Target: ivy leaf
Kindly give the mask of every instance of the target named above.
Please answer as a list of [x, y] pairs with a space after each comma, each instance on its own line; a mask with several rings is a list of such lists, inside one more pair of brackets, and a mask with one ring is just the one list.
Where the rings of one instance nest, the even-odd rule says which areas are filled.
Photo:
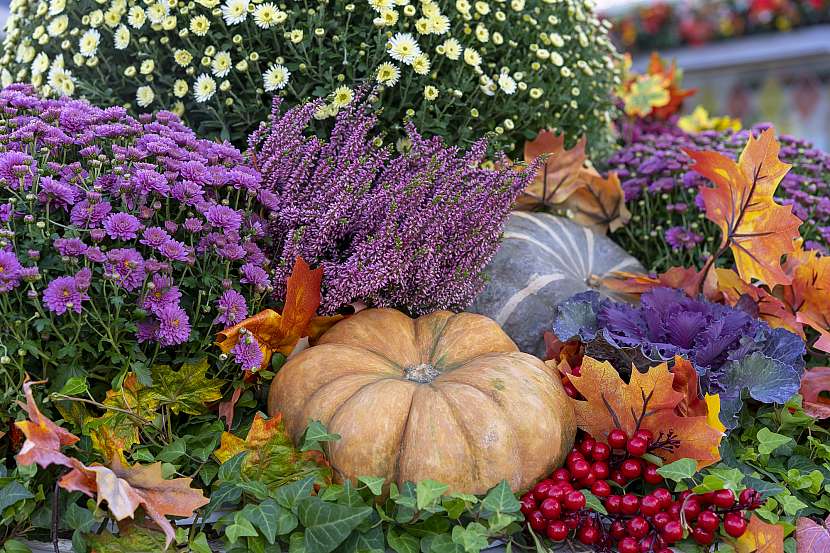
[[153, 383], [152, 392], [159, 402], [164, 405], [168, 405], [171, 411], [176, 414], [181, 413], [196, 415], [206, 412], [206, 404], [222, 399], [221, 388], [225, 381], [208, 378], [206, 374], [208, 367], [207, 357], [195, 363], [186, 363], [177, 371], [166, 365], [155, 365], [151, 369]]
[[713, 188], [701, 187], [700, 192], [706, 207], [706, 216], [721, 228], [722, 234], [721, 248], [729, 247], [732, 251], [738, 274], [747, 283], [757, 278], [771, 288], [778, 284], [789, 284], [792, 280], [782, 269], [780, 256], [795, 251], [801, 220], [792, 213], [792, 206], [777, 205], [773, 196], [777, 187], [791, 166], [780, 161], [778, 157], [780, 147], [774, 135], [774, 129], [767, 129], [757, 139], [751, 135], [737, 163], [724, 155], [714, 152], [685, 151], [696, 162], [692, 169], [716, 184]]
[[496, 513], [514, 513], [519, 511], [521, 507], [520, 503], [516, 498], [507, 481], [503, 480], [490, 490], [482, 501], [482, 507], [487, 510]]
[[372, 526], [371, 528], [362, 532], [355, 529], [352, 533], [342, 545], [340, 549], [343, 553], [384, 553], [386, 550], [386, 544], [384, 539], [383, 532], [380, 526]]
[[795, 496], [785, 492], [785, 493], [776, 495], [775, 498], [778, 502], [785, 513], [790, 516], [795, 516], [803, 509], [807, 508], [809, 506], [801, 501]]
[[87, 380], [85, 376], [74, 376], [69, 378], [58, 393], [67, 396], [74, 396], [83, 394], [87, 392], [88, 388]]
[[275, 500], [282, 506], [297, 514], [297, 505], [300, 500], [310, 495], [314, 488], [314, 481], [313, 477], [309, 477], [278, 488], [275, 494]]
[[357, 526], [370, 516], [372, 508], [367, 506], [359, 507], [350, 507], [326, 502], [315, 496], [302, 498], [297, 504], [299, 521], [304, 526], [305, 546], [307, 553], [329, 553], [342, 543]]
[[394, 526], [389, 526], [386, 537], [389, 546], [397, 553], [418, 553], [420, 550], [420, 541], [417, 537], [405, 532]]
[[338, 440], [342, 437], [338, 434], [329, 433], [321, 421], [316, 420], [310, 422], [303, 435], [303, 442], [300, 451], [312, 451], [310, 450], [322, 451], [323, 448], [320, 442], [329, 442]]
[[42, 469], [54, 464], [72, 467], [72, 460], [60, 451], [61, 447], [75, 444], [79, 440], [77, 436], [58, 426], [40, 412], [34, 399], [31, 386], [46, 383], [42, 381], [35, 382], [27, 381], [22, 384], [26, 402], [23, 408], [28, 416], [28, 420], [14, 422], [15, 426], [25, 435], [26, 439], [15, 458], [19, 465], [30, 465], [36, 462]]
[[422, 510], [431, 505], [440, 497], [449, 490], [449, 486], [432, 480], [427, 479], [417, 483], [416, 490], [416, 505], [418, 510]]
[[14, 479], [0, 490], [0, 513], [8, 507], [15, 504], [20, 501], [26, 500], [34, 497], [34, 495], [19, 482]]
[[481, 523], [475, 522], [471, 522], [466, 527], [462, 526], [454, 526], [451, 534], [453, 542], [462, 546], [466, 553], [477, 553], [488, 546], [488, 531]]
[[676, 482], [680, 482], [685, 479], [691, 479], [697, 471], [697, 462], [693, 459], [683, 458], [658, 468], [657, 473], [669, 480]]
[[[684, 375], [683, 385], [675, 389], [675, 376], [668, 369], [667, 362], [651, 367], [645, 374], [633, 367], [628, 385], [622, 380], [618, 371], [609, 362], [600, 362], [586, 355], [583, 360], [580, 376], [570, 375], [570, 380], [585, 399], [573, 401], [578, 426], [593, 436], [606, 436], [613, 428], [621, 428], [631, 436], [638, 426], [652, 431], [654, 435], [665, 437], [668, 428], [679, 443], [671, 450], [656, 449], [652, 451], [668, 463], [683, 458], [691, 458], [696, 461], [698, 470], [717, 461], [720, 457], [718, 449], [723, 433], [716, 420], [719, 406], [716, 401], [694, 406], [706, 414], [679, 415], [690, 402], [686, 392], [688, 375], [694, 370], [678, 370], [680, 366], [689, 362], [679, 357], [675, 358], [675, 371]], [[693, 400], [697, 400], [696, 391]]]
[[828, 531], [828, 524], [830, 524], [830, 516], [824, 522], [818, 523], [809, 518], [803, 517], [799, 518], [796, 523], [796, 531], [797, 553], [824, 553], [830, 551], [830, 531]]
[[242, 511], [245, 515], [259, 530], [270, 544], [275, 544], [276, 536], [288, 534], [296, 528], [298, 523], [298, 519], [292, 512], [276, 503], [273, 499], [267, 499], [258, 505], [249, 505]]
[[756, 435], [758, 442], [757, 449], [762, 454], [770, 454], [777, 448], [793, 441], [791, 437], [775, 433], [771, 431], [768, 428], [764, 427], [758, 431]]
[[383, 487], [385, 483], [385, 479], [380, 477], [372, 477], [362, 476], [358, 477], [358, 481], [366, 485], [373, 495], [377, 496], [381, 495], [383, 491]]
[[590, 509], [600, 513], [604, 515], [608, 514], [605, 507], [598, 497], [591, 492], [587, 490], [581, 490], [586, 499], [586, 507]]
[[234, 514], [233, 522], [224, 528], [224, 534], [232, 545], [237, 542], [240, 537], [253, 537], [258, 535], [258, 534], [251, 521], [246, 518], [243, 510]]

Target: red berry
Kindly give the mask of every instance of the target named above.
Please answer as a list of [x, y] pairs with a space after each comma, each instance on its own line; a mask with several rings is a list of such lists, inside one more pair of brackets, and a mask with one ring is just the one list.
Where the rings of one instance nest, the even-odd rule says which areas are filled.
[[654, 515], [652, 521], [655, 527], [661, 529], [665, 527], [668, 523], [672, 521], [672, 518], [670, 514], [665, 512], [659, 512]]
[[633, 437], [627, 442], [626, 449], [629, 454], [636, 457], [640, 457], [646, 453], [648, 449], [648, 442], [640, 437]]
[[576, 529], [579, 524], [579, 519], [576, 513], [569, 513], [563, 517], [563, 520], [569, 529]]
[[671, 505], [672, 501], [672, 496], [670, 491], [666, 488], [656, 488], [652, 493], [652, 495], [659, 500], [661, 508], [665, 509]]
[[711, 504], [713, 501], [714, 496], [714, 492], [708, 492], [706, 493], [700, 494], [697, 496], [700, 501], [704, 504]]
[[652, 432], [646, 429], [639, 429], [634, 433], [633, 437], [640, 438], [644, 440], [649, 444], [654, 441], [654, 436]]
[[700, 501], [695, 498], [689, 498], [682, 507], [683, 513], [687, 521], [694, 521], [698, 516], [701, 512], [702, 508]]
[[567, 493], [573, 489], [572, 485], [568, 482], [560, 481], [549, 488], [548, 492], [547, 497], [552, 498], [556, 500], [561, 501]]
[[580, 488], [590, 488], [594, 482], [598, 481], [597, 476], [593, 472], [589, 472], [586, 476], [580, 479], [579, 482]]
[[610, 458], [611, 449], [608, 444], [602, 442], [598, 442], [594, 444], [593, 449], [591, 453], [592, 458], [596, 461], [604, 461]]
[[537, 509], [537, 504], [534, 498], [529, 494], [525, 494], [521, 500], [521, 511], [526, 517], [532, 512]]
[[636, 516], [627, 521], [626, 525], [626, 529], [629, 535], [638, 538], [642, 538], [646, 536], [650, 528], [646, 519], [641, 516]]
[[666, 543], [672, 544], [683, 539], [683, 529], [681, 523], [678, 521], [670, 521], [661, 529], [661, 536]]
[[596, 543], [600, 538], [600, 532], [595, 526], [591, 525], [584, 525], [578, 530], [577, 535], [577, 539], [582, 543], [587, 545], [591, 545]]
[[661, 509], [660, 501], [652, 495], [645, 495], [641, 500], [640, 509], [643, 515], [648, 516], [653, 516], [658, 513]]
[[640, 549], [638, 541], [633, 537], [626, 537], [618, 542], [617, 547], [620, 553], [639, 553]]
[[615, 520], [611, 525], [609, 531], [612, 537], [617, 540], [620, 540], [627, 536], [627, 532], [625, 522], [621, 520]]
[[610, 469], [608, 463], [604, 461], [596, 461], [592, 464], [591, 469], [592, 473], [600, 480], [604, 480], [608, 478], [610, 473]]
[[628, 479], [624, 476], [622, 474], [618, 469], [611, 470], [610, 479], [621, 487], [626, 485], [628, 483]]
[[666, 511], [673, 519], [678, 520], [680, 519], [681, 507], [682, 504], [678, 502], [673, 502]]
[[652, 463], [647, 463], [643, 472], [643, 479], [649, 484], [658, 485], [663, 483], [663, 478], [657, 471], [658, 467]]
[[611, 487], [606, 481], [602, 480], [598, 480], [591, 485], [591, 491], [595, 496], [600, 497], [608, 497], [611, 493]]
[[580, 509], [584, 507], [586, 503], [586, 499], [583, 493], [579, 491], [575, 490], [569, 492], [565, 497], [563, 504], [566, 509], [571, 511], [575, 511]]
[[699, 527], [695, 527], [692, 531], [691, 536], [694, 541], [701, 545], [709, 545], [713, 542], [715, 537], [714, 533], [705, 530]]
[[555, 470], [551, 477], [556, 482], [560, 481], [564, 481], [568, 482], [573, 478], [569, 470], [563, 467]]
[[618, 495], [610, 495], [604, 503], [607, 511], [611, 514], [615, 514], [621, 512], [621, 508], [622, 496]]
[[545, 517], [547, 519], [551, 521], [556, 520], [560, 517], [561, 511], [561, 507], [560, 503], [556, 500], [552, 498], [547, 498], [540, 505], [539, 509]]
[[593, 437], [587, 436], [579, 445], [579, 450], [583, 455], [588, 456], [592, 451], [596, 441]]
[[639, 509], [640, 502], [638, 497], [635, 494], [627, 493], [622, 496], [621, 503], [621, 509], [622, 513], [632, 515], [636, 513]]
[[736, 538], [740, 537], [746, 532], [748, 524], [746, 520], [740, 512], [729, 512], [724, 517], [723, 524], [725, 532], [729, 535]]
[[544, 517], [541, 511], [533, 511], [528, 518], [528, 522], [533, 530], [539, 532], [543, 531], [546, 527], [548, 522]]
[[588, 475], [591, 471], [591, 466], [586, 460], [582, 459], [576, 459], [570, 466], [570, 471], [574, 478], [581, 479]]
[[642, 471], [642, 464], [640, 460], [630, 458], [625, 460], [620, 466], [620, 472], [625, 478], [629, 480], [633, 480], [637, 478], [641, 475]]
[[581, 365], [577, 365], [571, 369], [571, 372], [576, 376], [580, 376], [581, 374]]
[[532, 490], [533, 497], [536, 501], [540, 501], [544, 500], [547, 496], [550, 489], [552, 485], [552, 482], [548, 480], [543, 480], [536, 484]]
[[672, 549], [671, 549], [667, 547], [662, 547], [654, 550], [654, 553], [673, 553]]
[[547, 525], [546, 532], [547, 537], [553, 541], [563, 541], [567, 538], [569, 533], [569, 529], [564, 522], [560, 521], [553, 521]]
[[570, 469], [577, 460], [583, 460], [584, 462], [584, 457], [582, 453], [577, 449], [575, 449], [570, 452], [566, 458], [566, 464]]
[[715, 532], [718, 528], [720, 524], [720, 518], [712, 511], [705, 510], [698, 515], [696, 525], [709, 532]]
[[639, 547], [641, 553], [650, 553], [655, 543], [655, 539], [654, 536], [648, 536], [640, 540]]
[[626, 445], [628, 438], [627, 434], [623, 430], [619, 429], [614, 429], [609, 432], [607, 441], [609, 446], [614, 449], [624, 449]]
[[711, 503], [721, 508], [726, 509], [730, 508], [734, 505], [735, 501], [734, 493], [731, 490], [725, 489], [714, 491], [711, 501]]

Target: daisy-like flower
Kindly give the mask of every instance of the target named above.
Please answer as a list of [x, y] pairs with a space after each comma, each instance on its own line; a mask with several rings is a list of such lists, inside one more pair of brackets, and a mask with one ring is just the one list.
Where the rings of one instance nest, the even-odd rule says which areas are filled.
[[517, 86], [515, 80], [510, 76], [506, 73], [501, 73], [498, 78], [498, 85], [501, 90], [506, 94], [511, 95], [516, 92]]
[[439, 93], [438, 89], [434, 86], [430, 85], [427, 85], [424, 90], [424, 96], [426, 100], [431, 101], [435, 100], [438, 97]]
[[448, 17], [440, 14], [436, 16], [430, 16], [428, 19], [428, 28], [430, 33], [438, 35], [442, 35], [447, 33], [450, 28], [450, 21]]
[[420, 75], [425, 75], [429, 73], [430, 67], [430, 62], [428, 56], [422, 53], [415, 58], [412, 63], [413, 70]]
[[444, 54], [447, 58], [454, 61], [460, 59], [462, 52], [462, 48], [458, 40], [454, 38], [449, 38], [444, 41], [442, 45]]
[[51, 20], [47, 28], [47, 32], [49, 36], [56, 37], [61, 35], [65, 32], [68, 27], [69, 21], [67, 15], [61, 15]]
[[264, 88], [267, 91], [272, 92], [284, 88], [288, 83], [290, 76], [289, 70], [284, 66], [280, 64], [272, 64], [267, 71], [263, 74]]
[[472, 48], [464, 48], [464, 52], [463, 56], [466, 64], [476, 67], [482, 63], [482, 59], [480, 55], [477, 51]]
[[206, 102], [213, 97], [216, 91], [216, 82], [210, 75], [202, 74], [196, 79], [194, 86], [194, 96], [197, 102], [202, 103]]
[[122, 24], [118, 26], [113, 35], [114, 45], [115, 49], [121, 50], [126, 49], [130, 42], [131, 34], [128, 27]]
[[47, 71], [49, 67], [49, 58], [44, 52], [40, 52], [35, 58], [32, 63], [31, 67], [31, 71], [33, 76], [39, 75]]
[[375, 20], [384, 26], [392, 26], [396, 24], [399, 18], [399, 15], [397, 11], [393, 9], [385, 10], [380, 13], [380, 16]]
[[63, 68], [62, 63], [59, 65], [53, 63], [53, 65], [48, 74], [48, 83], [50, 87], [60, 95], [71, 96], [74, 92], [75, 87], [74, 80], [70, 71]]
[[151, 87], [145, 85], [138, 88], [136, 92], [136, 102], [139, 107], [146, 107], [153, 103], [155, 96], [154, 92]]
[[227, 25], [235, 25], [244, 22], [247, 17], [249, 4], [249, 0], [228, 0], [221, 8], [222, 15], [224, 20]]
[[140, 73], [144, 75], [148, 75], [152, 73], [155, 68], [155, 64], [154, 60], [150, 59], [145, 59], [141, 64], [139, 69]]
[[394, 6], [394, 0], [369, 0], [369, 4], [376, 12], [381, 13], [386, 10], [391, 10]]
[[331, 104], [338, 109], [340, 109], [350, 104], [354, 97], [354, 93], [349, 87], [345, 86], [339, 86], [334, 90], [332, 99]]
[[182, 79], [178, 79], [174, 82], [173, 89], [173, 94], [178, 98], [182, 98], [188, 93], [189, 87], [186, 81]]
[[174, 53], [174, 61], [182, 67], [187, 67], [191, 62], [193, 58], [192, 54], [186, 50], [181, 49], [177, 49]]
[[230, 54], [226, 51], [221, 51], [216, 54], [211, 65], [212, 73], [219, 78], [223, 78], [228, 75], [232, 66], [232, 62]]
[[129, 9], [128, 15], [128, 24], [135, 29], [139, 29], [143, 26], [145, 22], [147, 17], [145, 12], [140, 6], [134, 6]]
[[266, 2], [256, 7], [253, 13], [255, 23], [259, 28], [266, 29], [278, 24], [278, 15], [280, 14], [280, 10], [271, 2]]
[[408, 65], [412, 64], [416, 57], [421, 54], [421, 50], [415, 38], [409, 33], [397, 33], [389, 40], [388, 47], [389, 53], [392, 58]]
[[379, 84], [386, 86], [394, 86], [398, 81], [400, 77], [400, 71], [397, 66], [389, 62], [384, 62], [379, 65], [377, 70], [376, 79]]
[[49, 9], [48, 11], [49, 15], [54, 16], [61, 14], [65, 8], [66, 4], [66, 0], [51, 0], [49, 4]]
[[209, 19], [203, 15], [198, 15], [190, 20], [189, 28], [192, 33], [197, 36], [205, 36], [209, 30], [211, 24]]
[[167, 16], [169, 11], [166, 5], [157, 2], [150, 5], [149, 6], [146, 11], [146, 15], [150, 22], [154, 24], [161, 24], [166, 16]]
[[427, 18], [432, 17], [441, 16], [440, 8], [436, 2], [427, 1], [422, 3], [421, 8], [422, 12]]

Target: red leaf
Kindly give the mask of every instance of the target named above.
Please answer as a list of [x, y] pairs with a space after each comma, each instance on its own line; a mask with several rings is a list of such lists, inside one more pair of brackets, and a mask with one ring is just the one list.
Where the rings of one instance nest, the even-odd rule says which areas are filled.
[[45, 383], [45, 381], [32, 382], [27, 380], [22, 387], [26, 398], [26, 404], [22, 406], [28, 415], [30, 420], [15, 422], [16, 427], [27, 437], [20, 451], [15, 457], [18, 464], [25, 465], [37, 463], [42, 469], [54, 464], [70, 467], [72, 460], [59, 451], [61, 447], [74, 444], [79, 440], [77, 436], [58, 426], [40, 412], [33, 398], [31, 386]]
[[821, 396], [822, 393], [830, 394], [830, 367], [815, 367], [805, 372], [801, 382], [800, 392], [803, 397], [803, 408], [806, 413], [811, 416], [818, 419], [823, 419], [830, 418], [830, 399]]

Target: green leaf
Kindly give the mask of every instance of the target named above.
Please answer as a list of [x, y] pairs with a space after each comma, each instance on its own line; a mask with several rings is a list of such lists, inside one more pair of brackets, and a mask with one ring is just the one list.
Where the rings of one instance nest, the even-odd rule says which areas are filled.
[[429, 553], [464, 553], [464, 547], [453, 541], [451, 534], [441, 534], [435, 536], [430, 542]]
[[259, 535], [251, 522], [244, 515], [244, 511], [235, 513], [233, 523], [227, 526], [224, 530], [224, 534], [232, 545], [241, 537], [250, 537]]
[[338, 550], [344, 553], [383, 553], [387, 550], [382, 530], [380, 526], [373, 526], [363, 533], [355, 529]]
[[285, 508], [290, 510], [297, 515], [297, 505], [298, 501], [304, 498], [309, 497], [313, 489], [314, 481], [313, 476], [278, 488], [275, 493], [274, 497], [278, 504]]
[[758, 441], [757, 449], [762, 454], [769, 454], [779, 447], [792, 441], [791, 437], [775, 433], [764, 427], [759, 430], [756, 436]]
[[134, 362], [130, 364], [130, 369], [136, 376], [139, 383], [146, 387], [152, 387], [154, 384], [151, 372], [149, 368], [145, 363], [139, 362]]
[[166, 365], [153, 366], [150, 370], [154, 384], [152, 390], [155, 397], [161, 404], [168, 405], [171, 411], [176, 414], [181, 413], [196, 415], [206, 412], [206, 404], [220, 400], [222, 396], [221, 389], [224, 381], [216, 379], [211, 379], [206, 376], [208, 365], [207, 357], [195, 363], [185, 364], [177, 371]]
[[187, 447], [184, 438], [178, 438], [167, 445], [156, 455], [156, 459], [165, 462], [173, 463], [186, 454]]
[[488, 519], [488, 528], [491, 534], [500, 532], [512, 523], [524, 519], [518, 514], [514, 514], [496, 513]]
[[488, 531], [483, 525], [477, 522], [471, 522], [467, 527], [455, 526], [452, 531], [452, 541], [457, 544], [461, 545], [464, 549], [465, 553], [478, 553], [488, 546]]
[[82, 532], [88, 532], [92, 529], [96, 522], [91, 511], [82, 507], [75, 503], [70, 503], [62, 517], [68, 528]]
[[687, 458], [683, 458], [658, 468], [656, 472], [664, 478], [676, 482], [680, 482], [684, 479], [691, 479], [697, 473], [697, 464], [695, 460]]
[[437, 482], [433, 480], [424, 480], [417, 483], [416, 492], [416, 505], [418, 510], [422, 510], [428, 506], [431, 505], [449, 489], [448, 485]]
[[0, 513], [6, 508], [20, 501], [21, 501], [35, 497], [19, 481], [13, 480], [0, 490]]
[[381, 495], [383, 491], [383, 487], [385, 483], [385, 479], [380, 477], [374, 477], [362, 476], [358, 477], [358, 481], [366, 485], [373, 495], [377, 496]]
[[225, 462], [221, 464], [217, 476], [220, 481], [229, 482], [235, 482], [240, 480], [242, 476], [242, 469], [246, 458], [250, 452], [248, 451], [244, 451], [235, 455]]
[[4, 542], [2, 552], [5, 553], [32, 553], [31, 549], [27, 545], [20, 541], [15, 539], [9, 539]]
[[503, 480], [490, 490], [482, 501], [482, 507], [489, 511], [497, 513], [512, 513], [519, 512], [521, 505], [510, 488], [506, 480]]
[[418, 553], [420, 549], [420, 539], [412, 535], [401, 530], [394, 526], [390, 526], [387, 531], [387, 541], [389, 546], [397, 553]]
[[586, 489], [581, 490], [586, 500], [586, 507], [602, 514], [607, 515], [607, 511], [601, 501], [593, 493]]
[[302, 498], [297, 502], [298, 516], [299, 520], [305, 528], [305, 548], [308, 553], [328, 553], [332, 551], [346, 539], [352, 531], [372, 513], [372, 508], [367, 506], [359, 507], [352, 507], [336, 504], [328, 503], [317, 497], [311, 496]]
[[787, 494], [780, 494], [774, 497], [778, 502], [785, 513], [790, 516], [794, 516], [798, 514], [799, 511], [808, 507], [808, 505], [799, 500], [797, 497]]
[[248, 505], [243, 511], [251, 522], [255, 525], [270, 544], [274, 544], [277, 535], [287, 535], [296, 528], [298, 524], [297, 517], [289, 510], [279, 505], [272, 499], [268, 499], [257, 505]]
[[253, 496], [261, 502], [270, 496], [270, 492], [267, 486], [260, 481], [255, 480], [253, 481], [248, 481], [238, 482], [237, 485], [241, 488], [243, 492]]
[[322, 451], [323, 449], [320, 442], [327, 442], [340, 440], [341, 436], [337, 434], [333, 434], [329, 433], [321, 421], [312, 421], [307, 427], [303, 436], [303, 442], [300, 451], [318, 450]]
[[447, 516], [451, 519], [458, 519], [467, 509], [467, 504], [462, 498], [444, 496], [442, 499], [442, 505], [447, 512]]
[[203, 532], [199, 532], [195, 537], [189, 544], [190, 550], [194, 553], [213, 553], [213, 552], [208, 543], [206, 534]]
[[203, 516], [206, 518], [215, 511], [228, 503], [235, 504], [241, 498], [242, 490], [236, 485], [232, 483], [224, 483], [215, 491], [210, 496], [210, 501], [205, 508], [205, 512]]
[[289, 542], [289, 553], [306, 553], [305, 545], [304, 532], [295, 532], [290, 535]]
[[88, 384], [85, 376], [74, 376], [69, 378], [58, 393], [67, 396], [75, 396], [85, 394], [88, 390]]

